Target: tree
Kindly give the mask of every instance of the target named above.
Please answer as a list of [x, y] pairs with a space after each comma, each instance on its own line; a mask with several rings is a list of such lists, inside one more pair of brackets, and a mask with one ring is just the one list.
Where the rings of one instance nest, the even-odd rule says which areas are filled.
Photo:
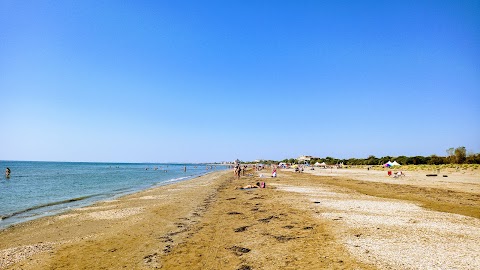
[[366, 163], [366, 165], [378, 165], [379, 163], [379, 159], [374, 156], [375, 155], [371, 155], [367, 158]]
[[[438, 165], [452, 163], [456, 163], [460, 164], [464, 163], [473, 164], [480, 164], [480, 153], [474, 153], [466, 151], [465, 147], [462, 146], [457, 148], [450, 148], [445, 151], [450, 155], [445, 157], [433, 155], [427, 157], [421, 156], [415, 156], [411, 157], [403, 156], [394, 157], [388, 156], [378, 158], [373, 155], [368, 156], [368, 158], [360, 158], [338, 159], [333, 157], [317, 158], [311, 160], [310, 164], [325, 162], [329, 165], [337, 164], [342, 162], [346, 165], [381, 165], [386, 163], [390, 160], [391, 161], [395, 160], [402, 165], [416, 165], [425, 164]], [[288, 159], [285, 159], [284, 162], [292, 163], [296, 163], [296, 159], [292, 158]], [[262, 161], [265, 162], [275, 162], [273, 161]]]
[[468, 154], [466, 159], [466, 163], [471, 164], [480, 164], [480, 154], [477, 154], [472, 153]]
[[447, 154], [447, 158], [450, 163], [454, 163], [454, 153], [455, 149], [452, 147], [446, 150]]
[[440, 157], [435, 155], [431, 155], [429, 160], [428, 160], [427, 164], [434, 165], [438, 165], [446, 163], [444, 162], [444, 158], [442, 157]]
[[377, 164], [381, 165], [385, 164], [389, 161], [391, 161], [392, 157], [390, 156], [386, 156], [384, 157], [383, 157], [379, 159], [379, 163]]
[[334, 158], [327, 156], [328, 157], [324, 157], [326, 158], [324, 159], [326, 163], [327, 164], [332, 165], [330, 164], [335, 164], [335, 162]]
[[396, 158], [396, 161], [402, 165], [406, 165], [408, 160], [409, 159], [405, 156], [400, 156]]
[[454, 152], [455, 156], [455, 162], [458, 164], [463, 164], [466, 160], [466, 148], [462, 146], [457, 148], [456, 148]]
[[408, 161], [409, 161], [409, 164], [417, 165], [421, 164], [425, 164], [427, 163], [427, 159], [425, 157], [421, 156], [413, 156], [415, 157], [410, 157]]

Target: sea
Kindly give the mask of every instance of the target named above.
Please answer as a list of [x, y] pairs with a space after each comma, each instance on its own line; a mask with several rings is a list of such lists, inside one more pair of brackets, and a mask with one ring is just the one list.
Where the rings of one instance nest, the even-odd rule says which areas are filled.
[[[50, 162], [28, 161], [0, 161], [1, 174], [0, 179], [0, 229], [19, 223], [45, 216], [57, 214], [71, 209], [86, 206], [102, 200], [107, 200], [157, 186], [164, 185], [193, 178], [218, 170], [223, 170], [227, 168], [221, 165], [201, 164], [175, 164], [153, 163], [100, 163], [78, 162]], [[7, 167], [12, 171], [9, 179], [4, 175]]]

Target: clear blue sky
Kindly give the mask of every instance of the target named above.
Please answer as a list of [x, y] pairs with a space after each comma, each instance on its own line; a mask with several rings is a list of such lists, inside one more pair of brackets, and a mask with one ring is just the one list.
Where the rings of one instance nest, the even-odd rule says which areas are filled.
[[0, 160], [116, 161], [123, 162], [194, 162], [292, 158], [303, 154], [343, 158], [393, 155], [445, 155], [446, 148], [464, 146], [471, 152], [480, 153], [480, 1], [227, 1], [42, 1], [0, 0]]

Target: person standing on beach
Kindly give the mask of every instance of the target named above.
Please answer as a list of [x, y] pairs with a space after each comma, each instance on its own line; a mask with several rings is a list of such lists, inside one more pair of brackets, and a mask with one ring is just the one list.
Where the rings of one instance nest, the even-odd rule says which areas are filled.
[[240, 178], [241, 171], [241, 168], [239, 164], [237, 164], [236, 166], [235, 164], [234, 170], [234, 174], [237, 180], [238, 179]]

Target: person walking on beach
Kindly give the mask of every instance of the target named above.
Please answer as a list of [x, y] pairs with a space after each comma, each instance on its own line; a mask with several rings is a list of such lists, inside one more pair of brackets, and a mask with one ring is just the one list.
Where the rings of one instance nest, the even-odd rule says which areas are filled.
[[237, 164], [236, 166], [235, 164], [234, 170], [234, 174], [237, 180], [238, 178], [239, 180], [241, 173], [241, 168], [239, 164]]

